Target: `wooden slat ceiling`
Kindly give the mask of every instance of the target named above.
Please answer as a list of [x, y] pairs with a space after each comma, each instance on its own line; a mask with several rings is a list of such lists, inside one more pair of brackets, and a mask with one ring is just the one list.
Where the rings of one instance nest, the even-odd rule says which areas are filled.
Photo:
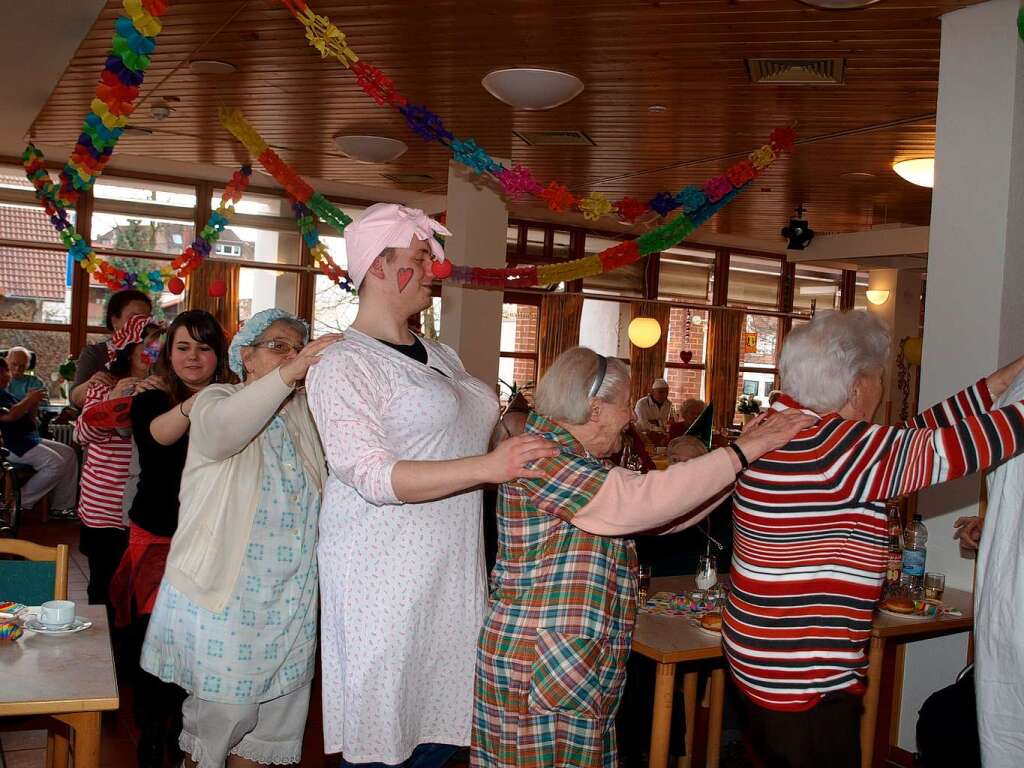
[[[790, 0], [588, 0], [482, 2], [405, 0], [345, 3], [314, 0], [310, 5], [344, 30], [357, 53], [390, 74], [404, 95], [435, 110], [458, 136], [473, 137], [493, 155], [529, 165], [539, 179], [557, 178], [581, 193], [596, 188], [613, 198], [627, 193], [641, 197], [703, 180], [729, 165], [707, 159], [759, 146], [775, 126], [794, 123], [802, 139], [828, 138], [803, 144], [794, 158], [779, 163], [760, 179], [757, 186], [708, 225], [715, 232], [775, 238], [797, 204], [805, 202], [812, 227], [821, 232], [849, 231], [887, 222], [928, 223], [931, 193], [900, 180], [889, 168], [894, 160], [933, 152], [941, 14], [981, 0], [885, 0], [861, 11], [826, 12]], [[152, 136], [124, 136], [117, 152], [231, 166], [244, 159], [243, 151], [217, 123], [217, 106], [239, 106], [279, 153], [307, 176], [392, 187], [381, 173], [426, 173], [438, 181], [416, 189], [444, 191], [448, 152], [413, 135], [398, 115], [376, 105], [358, 88], [352, 75], [332, 60], [323, 61], [305, 42], [302, 28], [273, 0], [171, 2], [133, 123], [153, 129]], [[110, 0], [34, 124], [33, 139], [72, 146], [102, 65], [121, 2]], [[570, 104], [542, 113], [517, 112], [490, 97], [479, 82], [493, 68], [523, 65], [561, 68], [580, 75], [587, 90]], [[846, 84], [807, 86], [752, 85], [748, 80], [747, 57], [846, 58]], [[383, 166], [358, 164], [337, 152], [331, 138], [342, 133], [377, 133], [403, 139], [410, 149], [400, 160]], [[512, 130], [585, 130], [596, 147], [539, 148], [523, 145]], [[187, 68], [193, 58], [221, 58], [239, 67], [233, 76], [195, 76]], [[176, 98], [173, 115], [162, 123], [150, 118], [149, 108], [163, 98]], [[839, 177], [848, 171], [873, 173], [870, 181], [850, 182]], [[649, 113], [652, 103], [669, 107], [664, 114]], [[894, 127], [860, 130], [920, 118]]]

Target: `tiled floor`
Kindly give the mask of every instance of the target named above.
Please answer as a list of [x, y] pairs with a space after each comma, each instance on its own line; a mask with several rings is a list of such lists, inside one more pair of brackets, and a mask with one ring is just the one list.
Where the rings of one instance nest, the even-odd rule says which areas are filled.
[[[135, 729], [131, 713], [133, 691], [130, 679], [122, 673], [118, 681], [121, 705], [119, 711], [106, 714], [103, 719], [101, 768], [129, 768], [136, 765], [135, 753], [138, 735]], [[44, 524], [34, 518], [24, 521], [18, 537], [52, 546], [63, 542], [72, 546], [72, 562], [69, 577], [69, 598], [78, 602], [87, 602], [86, 590], [88, 569], [87, 560], [77, 551], [78, 522], [51, 521]], [[46, 732], [35, 725], [33, 730], [7, 732], [2, 729], [10, 723], [0, 720], [0, 742], [8, 768], [45, 768]], [[336, 768], [339, 762], [338, 756], [323, 756], [323, 745], [319, 682], [318, 676], [314, 683], [309, 718], [305, 733], [302, 766], [312, 768]], [[448, 768], [464, 768], [465, 763], [451, 762]]]

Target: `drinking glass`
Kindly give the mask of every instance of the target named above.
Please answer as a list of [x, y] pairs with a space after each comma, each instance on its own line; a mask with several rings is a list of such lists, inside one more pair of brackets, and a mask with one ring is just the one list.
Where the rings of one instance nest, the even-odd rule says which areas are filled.
[[637, 596], [638, 604], [641, 608], [647, 602], [651, 576], [651, 567], [648, 565], [640, 565], [638, 571], [638, 585]]
[[697, 572], [696, 575], [696, 585], [700, 590], [705, 591], [717, 583], [717, 566], [716, 557], [708, 554], [698, 556]]
[[925, 598], [929, 600], [941, 601], [944, 592], [945, 576], [941, 573], [930, 572], [925, 574], [924, 581], [924, 586]]

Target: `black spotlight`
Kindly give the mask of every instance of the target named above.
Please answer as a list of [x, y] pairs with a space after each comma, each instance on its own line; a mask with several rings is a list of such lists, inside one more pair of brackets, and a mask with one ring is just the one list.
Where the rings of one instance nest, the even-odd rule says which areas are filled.
[[802, 205], [796, 209], [798, 218], [791, 219], [788, 226], [783, 228], [781, 231], [782, 236], [788, 238], [788, 243], [787, 248], [794, 250], [803, 250], [808, 246], [815, 236], [815, 232], [809, 228], [807, 220], [801, 218], [806, 211]]

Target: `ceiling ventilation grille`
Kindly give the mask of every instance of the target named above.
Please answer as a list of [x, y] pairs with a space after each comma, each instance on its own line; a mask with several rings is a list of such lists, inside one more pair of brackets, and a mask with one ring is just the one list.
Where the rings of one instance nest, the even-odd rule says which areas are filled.
[[576, 130], [568, 131], [513, 131], [514, 135], [530, 146], [596, 146], [595, 142], [584, 132]]
[[757, 84], [807, 85], [812, 84], [843, 84], [845, 75], [845, 60], [841, 58], [811, 59], [776, 59], [754, 58], [747, 61], [751, 82]]
[[391, 174], [380, 174], [385, 178], [395, 183], [402, 184], [420, 184], [431, 183], [435, 180], [431, 175], [418, 173], [395, 173]]

